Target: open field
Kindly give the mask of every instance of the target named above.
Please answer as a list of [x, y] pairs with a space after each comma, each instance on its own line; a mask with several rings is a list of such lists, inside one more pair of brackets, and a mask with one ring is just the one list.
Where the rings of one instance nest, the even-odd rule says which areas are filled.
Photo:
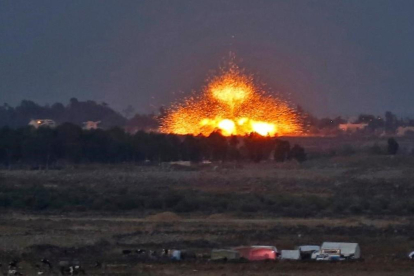
[[[187, 167], [164, 164], [160, 166], [106, 165], [93, 165], [49, 171], [0, 171], [0, 201], [2, 208], [0, 219], [0, 261], [4, 264], [14, 258], [21, 259], [21, 271], [27, 275], [36, 275], [34, 264], [44, 256], [55, 263], [64, 258], [79, 259], [88, 274], [129, 275], [366, 275], [411, 275], [414, 265], [405, 256], [414, 249], [413, 231], [414, 195], [414, 156], [351, 155], [312, 159], [302, 164], [291, 162], [280, 164], [270, 163], [253, 164], [229, 163]], [[211, 249], [256, 244], [271, 244], [280, 249], [291, 249], [300, 244], [320, 244], [324, 241], [347, 241], [360, 243], [364, 261], [352, 263], [271, 262], [267, 263], [211, 263], [206, 260], [188, 261], [180, 263], [159, 262], [155, 260], [142, 260], [136, 255], [123, 255], [122, 250], [175, 248], [189, 250], [196, 253], [209, 253]], [[98, 261], [104, 265], [99, 268], [93, 266]]]

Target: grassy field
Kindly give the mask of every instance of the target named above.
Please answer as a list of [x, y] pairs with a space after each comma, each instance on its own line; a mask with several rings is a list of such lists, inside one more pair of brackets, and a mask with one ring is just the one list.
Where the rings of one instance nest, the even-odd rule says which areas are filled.
[[[377, 275], [411, 275], [414, 264], [407, 259], [407, 254], [414, 249], [414, 226], [412, 218], [414, 211], [414, 156], [360, 155], [319, 157], [300, 164], [293, 162], [278, 164], [272, 162], [257, 164], [229, 163], [187, 167], [164, 164], [160, 166], [106, 165], [93, 165], [49, 171], [0, 171], [0, 203], [2, 207], [0, 218], [0, 261], [5, 264], [14, 258], [19, 259], [22, 273], [29, 275], [37, 274], [35, 265], [43, 256], [55, 263], [63, 259], [78, 259], [89, 274], [122, 275], [338, 275], [366, 275], [373, 272]], [[279, 249], [291, 249], [300, 244], [320, 244], [324, 241], [347, 241], [360, 243], [364, 261], [353, 263], [312, 263], [294, 262], [223, 264], [211, 263], [206, 260], [190, 261], [179, 263], [158, 262], [151, 260], [145, 262], [136, 255], [123, 255], [121, 250], [176, 248], [207, 254], [214, 248], [226, 248], [241, 245], [264, 244], [274, 245]], [[103, 263], [102, 267], [95, 267], [96, 262]], [[57, 274], [58, 270], [54, 269], [50, 274]]]

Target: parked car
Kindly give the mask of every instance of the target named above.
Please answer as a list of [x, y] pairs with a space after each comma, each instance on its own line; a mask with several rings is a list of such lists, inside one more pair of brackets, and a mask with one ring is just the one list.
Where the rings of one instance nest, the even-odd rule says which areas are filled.
[[243, 246], [245, 247], [240, 247], [234, 248], [234, 250], [239, 252], [241, 257], [250, 261], [274, 260], [279, 256], [279, 254], [276, 247], [272, 246]]
[[300, 255], [302, 260], [307, 260], [311, 259], [315, 260], [316, 258], [317, 253], [321, 252], [320, 251], [320, 246], [316, 245], [300, 245], [302, 246], [298, 246], [296, 249], [300, 251]]

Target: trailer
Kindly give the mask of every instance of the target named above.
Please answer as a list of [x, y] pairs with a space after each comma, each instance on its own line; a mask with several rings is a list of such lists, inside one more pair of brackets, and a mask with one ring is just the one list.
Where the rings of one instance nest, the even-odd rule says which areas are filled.
[[281, 250], [281, 253], [280, 258], [283, 260], [300, 260], [301, 258], [301, 254], [300, 250]]

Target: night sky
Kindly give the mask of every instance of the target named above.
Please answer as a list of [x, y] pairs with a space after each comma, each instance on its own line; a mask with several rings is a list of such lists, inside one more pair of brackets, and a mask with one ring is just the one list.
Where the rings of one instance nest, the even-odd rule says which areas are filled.
[[236, 54], [242, 66], [259, 77], [274, 92], [278, 92], [318, 116], [351, 116], [363, 113], [383, 114], [387, 109], [403, 116], [414, 115], [414, 0], [365, 0], [323, 1], [289, 0], [281, 1], [236, 0], [232, 1], [196, 0], [181, 1], [175, 0], [112, 0], [39, 0], [35, 1], [3, 0], [0, 4], [0, 102], [16, 105], [24, 98], [43, 104], [59, 101], [65, 103], [72, 97], [87, 100], [103, 101], [120, 111], [130, 104], [139, 112], [156, 111], [160, 105], [167, 105], [203, 85], [205, 79], [232, 51]]

